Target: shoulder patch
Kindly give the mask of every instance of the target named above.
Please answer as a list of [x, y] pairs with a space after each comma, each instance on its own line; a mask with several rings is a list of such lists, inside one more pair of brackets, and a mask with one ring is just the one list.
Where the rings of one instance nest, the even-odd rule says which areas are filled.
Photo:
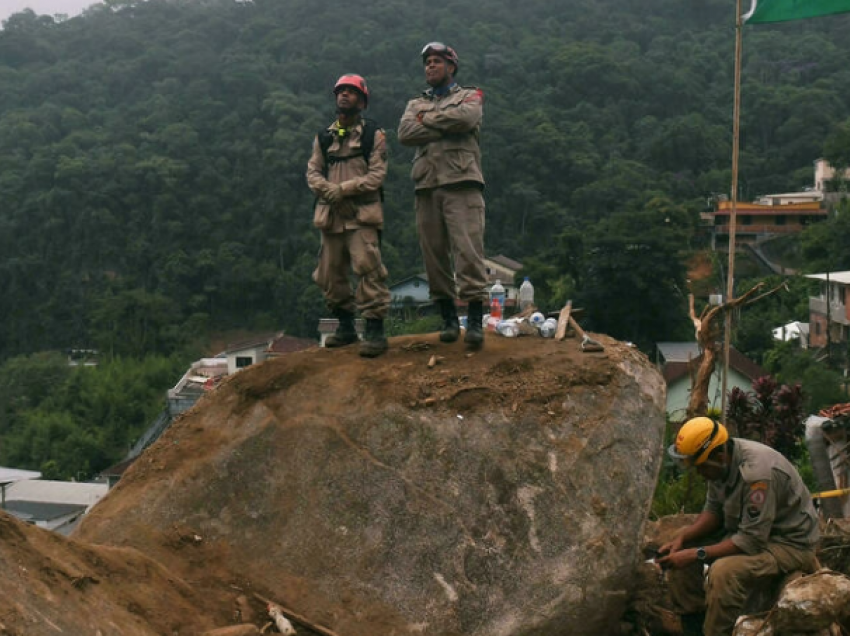
[[475, 90], [464, 98], [463, 103], [483, 103], [484, 99], [484, 95], [482, 89], [473, 89]]
[[751, 484], [749, 489], [748, 498], [749, 505], [754, 507], [759, 508], [764, 504], [767, 495], [768, 487], [768, 483], [765, 481], [759, 481]]

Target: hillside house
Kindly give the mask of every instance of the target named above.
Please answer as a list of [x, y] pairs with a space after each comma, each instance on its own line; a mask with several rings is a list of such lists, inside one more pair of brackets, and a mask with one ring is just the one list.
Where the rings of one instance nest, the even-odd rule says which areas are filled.
[[303, 350], [317, 345], [315, 341], [286, 335], [282, 332], [277, 332], [256, 337], [252, 339], [230, 344], [224, 354], [227, 360], [227, 373], [230, 375], [248, 366], [262, 362], [271, 357], [275, 357], [284, 353]]
[[[818, 193], [812, 193], [812, 200], [802, 201], [790, 194], [764, 197], [760, 203], [737, 203], [735, 236], [737, 242], [742, 244], [755, 243], [760, 239], [770, 236], [800, 233], [807, 225], [826, 219], [829, 213], [823, 206]], [[716, 208], [713, 212], [703, 214], [702, 218], [711, 224], [711, 239], [712, 249], [728, 246], [731, 224], [731, 201], [718, 201]]]
[[426, 274], [423, 272], [403, 279], [389, 286], [391, 298], [391, 309], [401, 309], [405, 307], [409, 307], [420, 308], [428, 305], [432, 302], [429, 295], [430, 290]]
[[[702, 354], [696, 342], [665, 342], [657, 344], [656, 363], [664, 378], [667, 386], [667, 399], [666, 410], [671, 421], [684, 421], [692, 387], [692, 380], [702, 360]], [[727, 380], [727, 392], [737, 387], [745, 391], [751, 391], [753, 380], [768, 374], [765, 370], [735, 349], [730, 347], [729, 376]], [[716, 366], [709, 385], [708, 400], [709, 408], [719, 410], [722, 406], [722, 362]]]
[[805, 323], [797, 321], [793, 321], [772, 330], [773, 338], [780, 341], [787, 342], [797, 340], [800, 347], [804, 349], [808, 348], [809, 336], [809, 323]]
[[[498, 255], [493, 257], [485, 257], [485, 267], [488, 284], [487, 291], [499, 280], [506, 292], [506, 307], [518, 306], [518, 287], [514, 283], [522, 268], [522, 263], [503, 255]], [[401, 280], [388, 287], [392, 298], [391, 305], [392, 309], [400, 309], [406, 306], [421, 308], [431, 304], [430, 289], [425, 272]], [[457, 301], [458, 306], [465, 306], [465, 302]]]
[[[836, 178], [836, 171], [825, 159], [820, 158], [814, 161], [815, 171], [815, 190], [825, 194], [831, 192], [835, 192], [839, 189], [841, 184]], [[850, 181], [850, 167], [844, 170], [843, 179], [846, 185]]]
[[850, 338], [850, 271], [841, 271], [808, 275], [805, 277], [820, 281], [820, 292], [818, 296], [809, 298], [810, 331], [809, 338], [810, 347], [821, 348], [826, 347], [828, 343], [846, 343]]
[[6, 490], [6, 500], [2, 507], [5, 511], [28, 523], [65, 535], [70, 534], [80, 520], [108, 491], [107, 484], [57, 481], [34, 479], [24, 479], [11, 484]]
[[[835, 171], [826, 160], [819, 158], [814, 163], [813, 187], [808, 187], [804, 191], [764, 195], [754, 202], [738, 202], [736, 209], [736, 241], [745, 244], [752, 244], [762, 239], [779, 235], [798, 233], [807, 225], [828, 218], [830, 207], [834, 202], [837, 184]], [[724, 197], [717, 202], [715, 210], [701, 214], [702, 221], [711, 228], [712, 249], [728, 247], [731, 219], [731, 202]], [[850, 168], [845, 173], [845, 179], [850, 180]]]

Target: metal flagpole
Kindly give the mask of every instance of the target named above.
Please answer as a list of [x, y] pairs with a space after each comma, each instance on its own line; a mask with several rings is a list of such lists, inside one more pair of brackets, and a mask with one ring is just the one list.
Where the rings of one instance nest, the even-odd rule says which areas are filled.
[[[740, 127], [741, 92], [743, 15], [742, 14], [742, 0], [736, 0], [736, 29], [734, 81], [733, 140], [732, 163], [731, 205], [728, 249], [727, 290], [725, 302], [729, 303], [734, 297], [734, 271], [736, 244], [736, 232], [738, 189], [738, 171]], [[725, 320], [724, 329], [722, 387], [721, 408], [721, 419], [725, 421], [727, 396], [727, 384], [729, 364], [732, 316], [731, 311], [727, 310], [724, 315]]]

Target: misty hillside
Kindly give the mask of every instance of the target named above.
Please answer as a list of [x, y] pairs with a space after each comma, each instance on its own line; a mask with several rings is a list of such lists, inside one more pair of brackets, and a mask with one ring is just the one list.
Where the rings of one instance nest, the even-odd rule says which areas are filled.
[[[310, 279], [318, 243], [303, 173], [313, 134], [333, 118], [331, 87], [340, 73], [357, 72], [367, 76], [373, 96], [369, 114], [388, 129], [392, 153], [386, 203], [385, 258], [392, 281], [420, 271], [408, 168], [412, 152], [399, 146], [393, 132], [407, 100], [424, 86], [418, 53], [425, 42], [436, 39], [451, 43], [460, 52], [460, 83], [482, 87], [486, 97], [483, 137], [488, 208], [487, 249], [523, 261], [543, 300], [559, 306], [568, 296], [587, 303], [592, 326], [641, 344], [688, 327], [682, 311], [671, 312], [670, 296], [685, 277], [677, 255], [692, 244], [698, 215], [710, 197], [729, 191], [734, 6], [718, 0], [621, 2], [581, 0], [482, 0], [433, 6], [387, 1], [358, 3], [306, 0], [111, 1], [63, 23], [25, 11], [8, 19], [0, 38], [0, 358], [50, 348], [90, 346], [124, 355], [173, 351], [194, 334], [227, 327], [284, 328], [294, 335], [312, 336], [323, 304]], [[811, 180], [811, 164], [836, 126], [850, 118], [849, 16], [746, 29], [741, 172], [742, 198], [801, 187]], [[594, 314], [601, 301], [642, 286], [641, 302], [650, 318], [640, 319], [628, 306]], [[621, 241], [643, 236], [658, 262], [623, 261]], [[610, 272], [632, 272], [637, 278], [616, 279]], [[652, 285], [638, 278], [653, 271]]]

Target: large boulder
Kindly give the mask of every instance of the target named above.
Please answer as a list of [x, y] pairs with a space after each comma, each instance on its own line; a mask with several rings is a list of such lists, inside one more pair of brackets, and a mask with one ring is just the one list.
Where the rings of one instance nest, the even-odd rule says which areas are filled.
[[189, 411], [128, 471], [118, 486], [90, 514], [76, 535], [86, 541], [136, 547], [213, 594], [225, 583], [273, 600], [345, 636], [428, 634], [432, 636], [577, 636], [616, 633], [639, 560], [644, 527], [660, 463], [664, 425], [664, 380], [636, 349], [601, 336], [604, 353], [580, 353], [577, 341], [489, 337], [482, 352], [468, 353], [461, 344], [444, 345], [434, 335], [392, 339], [389, 354], [374, 360], [359, 359], [356, 349], [302, 351], [240, 371]]

